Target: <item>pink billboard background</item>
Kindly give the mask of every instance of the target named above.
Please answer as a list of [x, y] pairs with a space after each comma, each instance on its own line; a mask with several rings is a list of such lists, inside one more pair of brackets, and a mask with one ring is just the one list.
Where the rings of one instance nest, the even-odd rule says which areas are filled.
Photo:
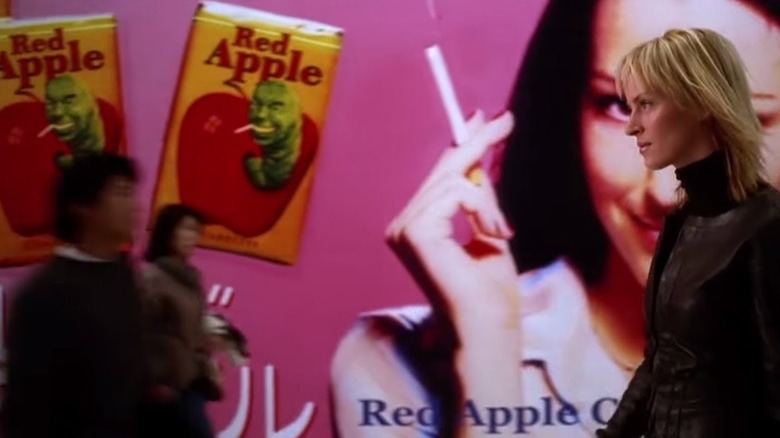
[[[412, 0], [236, 0], [231, 3], [328, 23], [345, 29], [345, 37], [329, 111], [299, 261], [293, 266], [282, 266], [246, 257], [202, 250], [194, 261], [203, 271], [207, 287], [221, 293], [231, 287], [234, 295], [226, 307], [215, 305], [248, 335], [251, 352], [251, 407], [245, 436], [265, 436], [264, 365], [273, 365], [276, 375], [276, 420], [278, 429], [295, 419], [306, 402], [313, 402], [316, 410], [306, 437], [329, 436], [328, 378], [331, 357], [338, 342], [359, 312], [369, 309], [425, 302], [422, 295], [382, 240], [386, 224], [400, 210], [452, 137], [423, 51], [427, 46], [438, 42], [446, 58], [463, 110], [482, 108], [490, 115], [504, 109], [523, 52], [546, 1]], [[142, 240], [147, 216], [180, 62], [197, 0], [18, 0], [12, 5], [15, 18], [112, 13], [118, 18], [129, 153], [140, 163], [143, 175], [139, 198], [143, 214], [138, 228]], [[223, 430], [234, 416], [238, 402], [239, 370], [227, 370], [228, 398], [212, 407], [217, 430]], [[27, 269], [0, 269], [0, 285], [10, 291]]]

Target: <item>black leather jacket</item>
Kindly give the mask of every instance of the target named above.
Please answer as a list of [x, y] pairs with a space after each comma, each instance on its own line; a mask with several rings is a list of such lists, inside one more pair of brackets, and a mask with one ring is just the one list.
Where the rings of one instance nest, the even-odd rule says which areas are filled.
[[648, 278], [645, 302], [647, 341], [644, 360], [636, 372], [606, 428], [597, 432], [597, 437], [610, 438], [650, 437], [655, 438], [695, 438], [780, 437], [780, 194], [774, 188], [764, 188], [749, 200], [722, 214], [712, 217], [686, 216], [678, 212], [667, 217]]

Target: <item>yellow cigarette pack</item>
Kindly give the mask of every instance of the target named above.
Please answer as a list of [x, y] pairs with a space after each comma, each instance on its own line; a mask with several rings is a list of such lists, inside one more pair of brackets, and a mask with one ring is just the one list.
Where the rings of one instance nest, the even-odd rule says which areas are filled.
[[342, 41], [342, 30], [329, 25], [216, 2], [203, 2], [197, 7], [180, 71], [178, 89], [173, 103], [162, 155], [153, 208], [154, 212], [168, 203], [182, 203], [200, 212], [208, 223], [200, 246], [291, 264], [295, 262], [300, 246], [303, 227], [330, 95]]
[[0, 22], [0, 266], [20, 265], [40, 261], [49, 256], [55, 243], [52, 189], [62, 170], [71, 164], [74, 155], [109, 152], [125, 154], [119, 60], [116, 37], [116, 21], [112, 15], [64, 17], [29, 20], [12, 20]]

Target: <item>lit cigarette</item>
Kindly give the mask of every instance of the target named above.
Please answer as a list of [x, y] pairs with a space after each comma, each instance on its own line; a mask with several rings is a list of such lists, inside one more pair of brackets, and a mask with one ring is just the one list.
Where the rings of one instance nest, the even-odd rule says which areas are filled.
[[466, 127], [462, 112], [457, 100], [454, 88], [442, 53], [438, 45], [434, 45], [426, 49], [426, 55], [441, 97], [448, 118], [455, 142], [459, 144], [465, 139], [466, 133]]
[[248, 131], [250, 130], [264, 134], [272, 133], [275, 129], [271, 127], [267, 127], [257, 126], [252, 124], [248, 124], [248, 125], [238, 128], [233, 132], [236, 134]]
[[[458, 102], [452, 82], [442, 53], [438, 45], [434, 45], [427, 48], [425, 52], [449, 121], [451, 130], [456, 144], [460, 145], [466, 139], [466, 125], [461, 108]], [[483, 178], [483, 172], [479, 166], [476, 166], [468, 172], [468, 177], [474, 184], [480, 184]]]
[[249, 124], [242, 127], [236, 129], [234, 132], [236, 134], [242, 133], [253, 129], [255, 127], [251, 124]]
[[55, 128], [55, 125], [51, 124], [53, 125], [48, 125], [48, 126], [38, 133], [37, 137], [40, 138], [44, 136], [49, 133], [49, 132]]
[[44, 136], [50, 132], [52, 130], [61, 130], [69, 128], [73, 126], [73, 123], [65, 123], [67, 124], [55, 125], [57, 124], [52, 124], [43, 129], [38, 135], [38, 139]]

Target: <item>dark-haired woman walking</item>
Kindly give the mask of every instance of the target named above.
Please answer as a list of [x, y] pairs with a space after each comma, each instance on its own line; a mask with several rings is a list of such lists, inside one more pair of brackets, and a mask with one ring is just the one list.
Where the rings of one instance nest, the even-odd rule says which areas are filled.
[[156, 400], [151, 409], [151, 417], [161, 421], [149, 421], [149, 434], [168, 437], [215, 437], [205, 409], [206, 402], [222, 399], [222, 378], [216, 363], [210, 359], [211, 343], [203, 325], [206, 308], [200, 273], [189, 261], [202, 234], [202, 219], [197, 212], [183, 205], [171, 204], [161, 209], [156, 220], [145, 257], [148, 264], [144, 271], [144, 311], [150, 336], [149, 368]]

